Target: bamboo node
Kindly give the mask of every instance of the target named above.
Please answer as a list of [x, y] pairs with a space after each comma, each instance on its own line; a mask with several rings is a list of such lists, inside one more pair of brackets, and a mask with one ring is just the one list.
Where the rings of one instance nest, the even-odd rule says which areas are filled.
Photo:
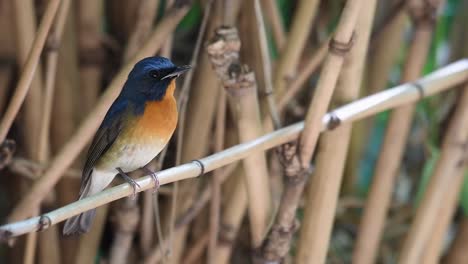
[[38, 230], [36, 231], [42, 231], [50, 227], [51, 225], [51, 220], [48, 216], [44, 215], [41, 215], [39, 220], [38, 223]]
[[225, 223], [221, 223], [219, 232], [218, 239], [219, 243], [226, 246], [229, 246], [233, 244], [236, 238], [236, 231], [234, 227]]
[[197, 177], [201, 176], [205, 174], [205, 167], [203, 163], [204, 162], [202, 162], [199, 160], [195, 159], [195, 160], [190, 161], [193, 163], [194, 163], [200, 168], [200, 172], [198, 176]]
[[60, 46], [60, 42], [56, 34], [50, 34], [48, 38], [44, 48], [44, 52], [58, 52]]
[[0, 146], [0, 169], [2, 169], [7, 166], [12, 162], [14, 153], [15, 153], [16, 149], [16, 144], [14, 140], [6, 139]]
[[329, 43], [329, 51], [334, 54], [338, 56], [344, 56], [347, 54], [354, 44], [355, 42], [356, 34], [353, 30], [353, 33], [349, 41], [346, 43], [338, 41], [334, 38], [331, 39]]
[[411, 85], [418, 91], [419, 95], [419, 100], [423, 99], [425, 96], [424, 86], [419, 82], [415, 81], [417, 82], [413, 82], [409, 84]]
[[333, 130], [339, 126], [340, 126], [342, 121], [341, 120], [334, 112], [330, 112], [329, 115], [330, 116], [329, 120], [327, 124], [327, 129], [329, 130]]
[[432, 28], [435, 24], [437, 20], [437, 11], [438, 5], [429, 0], [424, 0], [422, 6], [413, 6], [408, 9], [408, 12], [410, 17], [412, 21], [415, 25], [423, 26], [427, 26]]

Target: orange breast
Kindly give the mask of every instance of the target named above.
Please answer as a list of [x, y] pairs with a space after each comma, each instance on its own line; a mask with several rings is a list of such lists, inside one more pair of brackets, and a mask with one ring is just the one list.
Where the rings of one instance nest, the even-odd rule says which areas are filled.
[[161, 140], [168, 141], [172, 135], [176, 127], [178, 118], [177, 105], [173, 94], [175, 87], [175, 81], [172, 81], [167, 89], [165, 97], [160, 101], [147, 102], [145, 108], [143, 115], [137, 120], [134, 132], [134, 136], [147, 138], [149, 137]]

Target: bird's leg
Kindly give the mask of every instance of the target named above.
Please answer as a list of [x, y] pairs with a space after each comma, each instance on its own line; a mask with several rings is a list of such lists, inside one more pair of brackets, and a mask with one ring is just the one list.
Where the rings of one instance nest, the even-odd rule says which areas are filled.
[[133, 189], [133, 193], [132, 198], [135, 199], [136, 197], [137, 186], [139, 189], [140, 187], [140, 185], [132, 178], [124, 172], [123, 171], [121, 168], [117, 168], [117, 169], [119, 173], [118, 173], [125, 181], [131, 185]]
[[155, 192], [159, 189], [160, 185], [159, 179], [156, 172], [154, 172], [148, 168], [146, 167], [142, 167], [143, 170], [151, 176], [155, 183], [155, 187], [153, 189], [153, 193], [157, 193]]

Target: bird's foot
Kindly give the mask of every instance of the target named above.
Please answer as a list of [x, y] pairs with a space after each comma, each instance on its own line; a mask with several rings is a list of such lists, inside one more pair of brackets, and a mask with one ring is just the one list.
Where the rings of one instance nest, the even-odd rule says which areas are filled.
[[138, 188], [142, 187], [132, 178], [124, 172], [123, 171], [121, 168], [117, 168], [118, 171], [120, 176], [128, 183], [132, 186], [133, 190], [132, 199], [134, 199], [136, 198], [137, 188]]
[[155, 183], [155, 185], [153, 189], [153, 193], [156, 193], [160, 186], [160, 184], [158, 176], [156, 172], [154, 172], [148, 168], [147, 167], [143, 167], [142, 169], [151, 176], [153, 180]]

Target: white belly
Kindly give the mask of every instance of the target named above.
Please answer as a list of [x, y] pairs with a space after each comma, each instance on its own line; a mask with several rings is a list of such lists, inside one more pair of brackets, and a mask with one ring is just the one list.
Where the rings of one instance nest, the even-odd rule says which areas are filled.
[[[130, 172], [136, 170], [145, 166], [146, 165], [161, 152], [165, 145], [163, 141], [161, 140], [160, 144], [127, 144], [121, 147], [117, 153], [116, 158], [111, 164], [106, 164], [106, 170], [113, 170], [117, 168], [121, 168], [125, 172]], [[99, 169], [104, 169], [103, 167]]]

